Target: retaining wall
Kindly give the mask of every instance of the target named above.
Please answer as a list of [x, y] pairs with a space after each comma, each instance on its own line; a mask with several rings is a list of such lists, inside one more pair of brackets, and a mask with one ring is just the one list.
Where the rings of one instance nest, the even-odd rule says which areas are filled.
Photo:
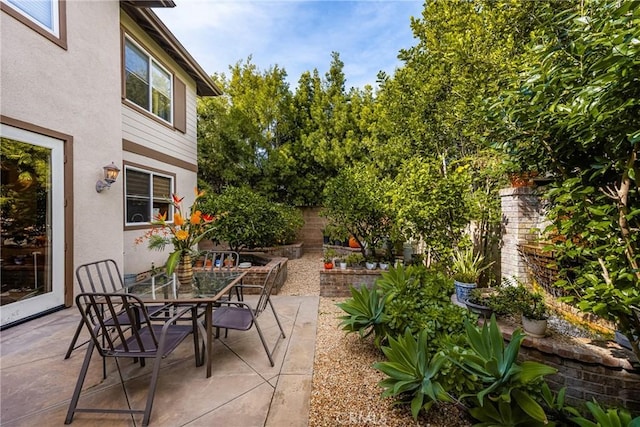
[[376, 280], [380, 277], [383, 270], [378, 269], [372, 270], [348, 268], [344, 270], [333, 268], [332, 270], [320, 270], [320, 297], [351, 297], [350, 288], [352, 285], [357, 288], [365, 286], [371, 289]]
[[[632, 352], [620, 346], [613, 341], [595, 341], [573, 338], [555, 339], [552, 335], [544, 338], [525, 337], [518, 356], [520, 361], [527, 360], [542, 362], [557, 369], [558, 373], [546, 377], [547, 382], [552, 390], [556, 391], [566, 386], [566, 404], [580, 408], [585, 401], [590, 401], [594, 398], [603, 406], [619, 407], [627, 409], [636, 415], [640, 415], [640, 365], [629, 362], [636, 359]], [[499, 322], [504, 338], [509, 341], [516, 326]]]

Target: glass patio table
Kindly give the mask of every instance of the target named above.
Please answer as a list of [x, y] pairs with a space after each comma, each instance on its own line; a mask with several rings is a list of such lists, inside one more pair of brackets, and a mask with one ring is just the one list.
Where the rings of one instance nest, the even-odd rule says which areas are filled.
[[[211, 323], [214, 304], [227, 295], [233, 287], [241, 283], [247, 271], [227, 270], [218, 271], [195, 271], [191, 286], [181, 286], [174, 273], [171, 278], [163, 273], [151, 277], [142, 281], [127, 286], [127, 292], [136, 295], [146, 304], [152, 305], [163, 304], [191, 304], [205, 307], [205, 331], [200, 331], [206, 335], [205, 341], [207, 368], [206, 377], [211, 377], [212, 361], [213, 327]], [[199, 327], [202, 328], [201, 324], [198, 322]]]

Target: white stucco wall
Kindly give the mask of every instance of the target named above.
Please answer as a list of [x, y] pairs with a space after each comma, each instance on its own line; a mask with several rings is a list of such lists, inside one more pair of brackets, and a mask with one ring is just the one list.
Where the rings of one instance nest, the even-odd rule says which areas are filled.
[[0, 110], [3, 115], [73, 136], [73, 159], [74, 189], [73, 201], [74, 223], [74, 266], [103, 258], [114, 258], [121, 266], [123, 257], [122, 222], [123, 200], [121, 180], [100, 194], [95, 191], [95, 182], [102, 177], [102, 167], [112, 162], [122, 167], [122, 128], [120, 87], [120, 20], [119, 1], [66, 1], [68, 49], [64, 50], [5, 13], [0, 13], [0, 65]]

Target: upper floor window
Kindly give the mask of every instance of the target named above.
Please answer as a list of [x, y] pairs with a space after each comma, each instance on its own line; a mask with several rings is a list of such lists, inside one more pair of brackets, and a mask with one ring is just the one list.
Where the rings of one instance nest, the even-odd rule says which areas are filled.
[[126, 208], [125, 216], [127, 225], [143, 223], [150, 223], [158, 214], [166, 215], [167, 221], [173, 221], [173, 205], [171, 201], [171, 196], [174, 183], [174, 177], [153, 172], [146, 171], [128, 166], [125, 166], [125, 180]]
[[65, 0], [0, 0], [0, 5], [2, 10], [62, 47], [66, 49], [66, 23]]
[[125, 93], [126, 99], [167, 122], [172, 123], [172, 75], [143, 49], [128, 38], [125, 38]]

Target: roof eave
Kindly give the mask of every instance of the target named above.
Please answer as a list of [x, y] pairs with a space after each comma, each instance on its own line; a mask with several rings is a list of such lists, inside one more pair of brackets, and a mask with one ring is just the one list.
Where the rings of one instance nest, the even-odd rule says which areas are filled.
[[159, 45], [196, 81], [196, 91], [199, 96], [220, 96], [223, 92], [213, 81], [202, 68], [152, 10], [147, 7], [134, 5], [141, 3], [173, 3], [173, 1], [161, 0], [149, 2], [141, 1], [129, 1], [121, 1], [121, 6], [126, 13]]

